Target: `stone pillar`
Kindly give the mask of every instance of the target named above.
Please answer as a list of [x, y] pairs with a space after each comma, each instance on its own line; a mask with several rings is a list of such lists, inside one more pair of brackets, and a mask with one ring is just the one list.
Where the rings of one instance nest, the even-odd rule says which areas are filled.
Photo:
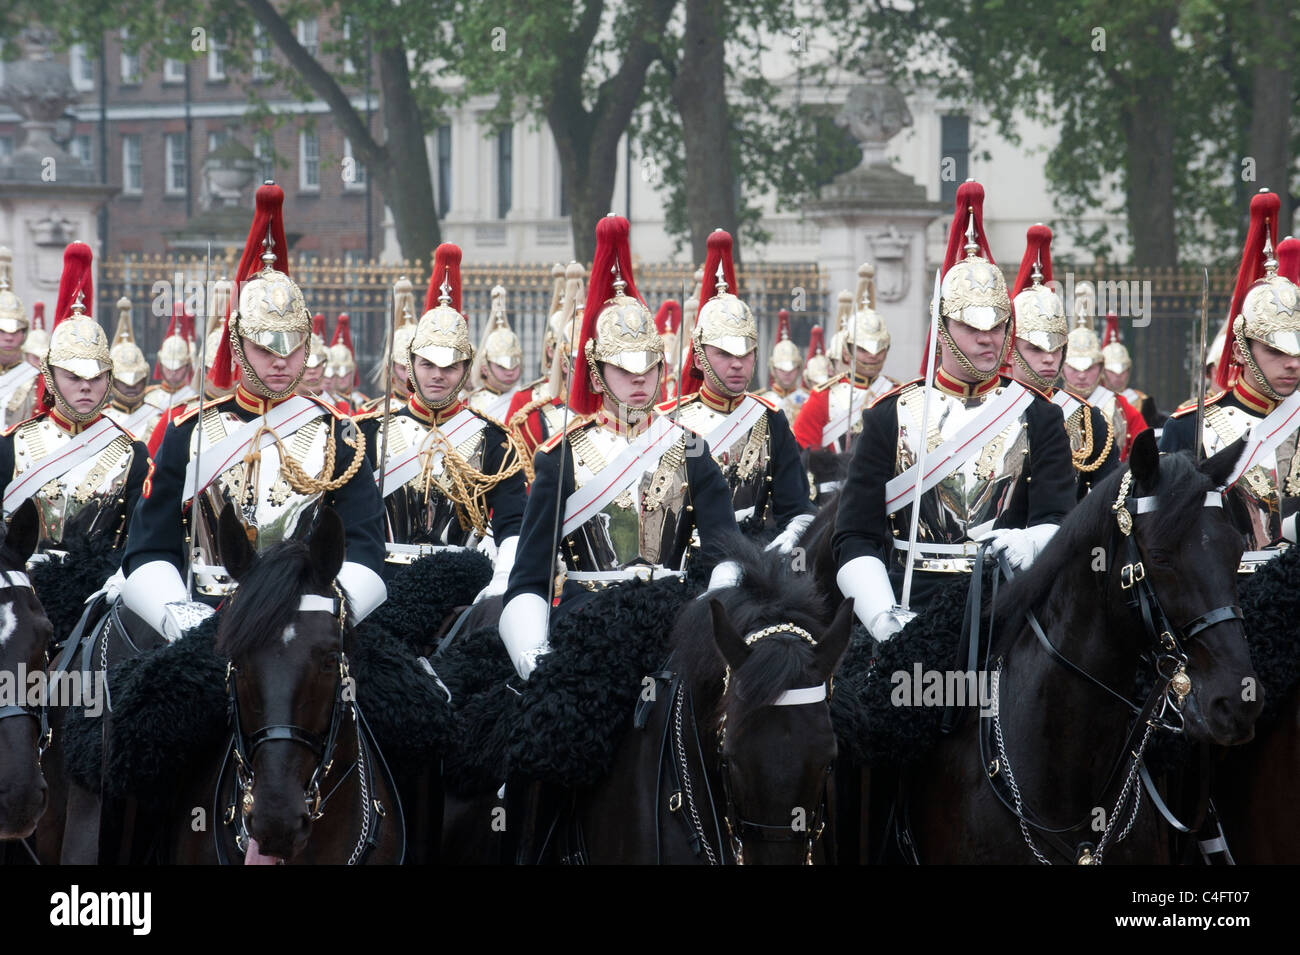
[[877, 64], [867, 69], [867, 82], [851, 90], [837, 120], [857, 137], [863, 156], [860, 166], [835, 178], [808, 207], [808, 215], [818, 223], [820, 234], [820, 261], [829, 276], [831, 319], [826, 334], [828, 344], [834, 331], [833, 314], [839, 290], [856, 291], [858, 265], [868, 261], [876, 267], [877, 307], [891, 331], [892, 345], [884, 372], [902, 381], [916, 376], [928, 321], [933, 275], [926, 276], [925, 229], [943, 211], [943, 204], [927, 200], [924, 186], [888, 164], [886, 154], [887, 141], [913, 122], [902, 94], [887, 82], [884, 70]]
[[23, 59], [7, 65], [5, 84], [0, 89], [0, 99], [22, 116], [23, 142], [6, 162], [0, 164], [0, 242], [14, 250], [14, 289], [30, 316], [34, 300], [45, 301], [47, 329], [59, 317], [51, 314], [56, 300], [64, 249], [73, 239], [89, 242], [99, 263], [97, 212], [118, 189], [100, 183], [95, 170], [66, 151], [57, 137], [60, 121], [70, 105], [80, 100], [66, 66], [54, 61], [49, 48], [54, 35], [44, 28], [34, 27], [22, 31]]

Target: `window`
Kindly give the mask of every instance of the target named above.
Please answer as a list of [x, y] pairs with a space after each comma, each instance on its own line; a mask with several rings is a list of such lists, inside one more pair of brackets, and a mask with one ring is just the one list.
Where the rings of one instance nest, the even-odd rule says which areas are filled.
[[142, 193], [142, 157], [141, 136], [137, 134], [123, 135], [122, 141], [123, 193], [137, 195]]
[[208, 58], [208, 81], [220, 81], [226, 79], [225, 53], [226, 45], [212, 38], [209, 45]]
[[123, 46], [120, 58], [121, 83], [125, 85], [137, 85], [141, 82], [139, 53], [128, 53], [126, 47], [130, 40], [129, 29], [123, 28], [120, 34]]
[[79, 134], [72, 137], [69, 144], [69, 152], [75, 157], [87, 165], [91, 165], [92, 161], [92, 143], [90, 134]]
[[512, 204], [512, 150], [513, 126], [506, 126], [497, 134], [497, 218], [505, 218], [511, 210]]
[[353, 149], [349, 140], [345, 140], [344, 148], [343, 175], [343, 189], [348, 190], [364, 190], [366, 186], [366, 169], [363, 163], [354, 156]]
[[166, 83], [183, 83], [186, 78], [186, 69], [185, 65], [182, 61], [169, 58], [164, 59], [163, 74], [163, 81]]
[[[343, 25], [342, 41], [346, 46], [351, 39], [351, 18], [345, 17]], [[355, 65], [352, 59], [345, 56], [343, 62], [343, 72], [348, 75], [355, 74], [356, 70]]]
[[261, 26], [256, 24], [253, 35], [253, 69], [252, 73], [254, 79], [266, 79], [270, 77], [271, 47], [270, 40]]
[[10, 160], [14, 151], [15, 145], [13, 136], [9, 135], [0, 135], [0, 160]]
[[207, 138], [208, 148], [207, 150], [209, 154], [216, 151], [230, 139], [230, 134], [228, 130], [221, 130], [217, 131], [210, 131]]
[[274, 167], [274, 161], [275, 157], [273, 141], [271, 134], [265, 133], [258, 133], [254, 143], [254, 154], [260, 162], [259, 171], [259, 181], [264, 182], [274, 179], [275, 172]]
[[187, 191], [188, 181], [187, 145], [184, 133], [169, 133], [164, 135], [166, 175], [165, 190], [167, 194], [183, 194]]
[[87, 56], [84, 45], [80, 44], [75, 44], [69, 48], [69, 65], [71, 77], [75, 88], [81, 92], [92, 91], [95, 87], [95, 60]]
[[440, 218], [445, 218], [451, 207], [451, 178], [452, 166], [451, 143], [451, 125], [442, 125], [437, 128], [437, 173], [439, 213]]
[[319, 139], [316, 132], [300, 132], [299, 151], [300, 191], [319, 191], [320, 181]]
[[957, 189], [969, 176], [969, 117], [960, 114], [941, 116], [940, 192], [941, 202], [948, 203], [955, 201]]
[[314, 57], [318, 52], [318, 27], [316, 18], [297, 20], [297, 41]]

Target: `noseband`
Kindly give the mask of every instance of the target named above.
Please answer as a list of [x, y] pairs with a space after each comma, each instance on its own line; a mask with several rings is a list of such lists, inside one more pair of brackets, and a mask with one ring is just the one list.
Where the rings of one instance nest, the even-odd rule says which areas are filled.
[[[744, 865], [743, 842], [746, 837], [761, 842], [784, 843], [802, 841], [806, 843], [806, 865], [812, 865], [813, 848], [823, 833], [827, 814], [827, 794], [834, 764], [827, 765], [819, 786], [815, 810], [805, 820], [802, 830], [795, 827], [793, 811], [791, 822], [775, 825], [747, 820], [740, 814], [734, 802], [728, 762], [724, 754], [726, 726], [725, 711], [718, 729], [719, 770], [725, 798], [724, 822], [729, 835], [736, 864]], [[833, 693], [833, 677], [829, 684], [786, 690], [769, 705], [778, 706], [803, 705], [828, 701]], [[747, 647], [768, 636], [783, 634], [797, 636], [816, 648], [817, 642], [808, 631], [791, 623], [781, 623], [758, 630], [746, 636], [744, 640]], [[724, 699], [729, 688], [730, 666], [724, 672]]]
[[[18, 704], [0, 706], [0, 720], [19, 716], [35, 719], [39, 725], [38, 752], [38, 764], [52, 741], [52, 729], [49, 722], [48, 701], [44, 701], [39, 708]], [[0, 571], [0, 593], [17, 590], [34, 590], [28, 575], [21, 571]], [[45, 663], [49, 664], [49, 650], [47, 645], [45, 652]]]

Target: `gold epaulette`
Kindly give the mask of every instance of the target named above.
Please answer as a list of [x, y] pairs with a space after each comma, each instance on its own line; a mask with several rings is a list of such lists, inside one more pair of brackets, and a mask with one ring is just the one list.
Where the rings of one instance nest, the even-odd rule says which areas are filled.
[[697, 391], [691, 394], [672, 398], [654, 406], [654, 410], [659, 413], [664, 415], [671, 414], [676, 408], [697, 400], [698, 400], [701, 394]]
[[825, 391], [829, 390], [832, 386], [842, 381], [847, 380], [848, 376], [846, 372], [833, 377], [822, 383], [813, 387], [809, 393]]
[[906, 388], [913, 385], [923, 389], [925, 385], [925, 381], [924, 377], [920, 377], [907, 382], [896, 383], [895, 387], [888, 391], [883, 393], [872, 402], [873, 406], [888, 397], [899, 394]]
[[[568, 428], [564, 433], [566, 435], [571, 434], [596, 421], [595, 415], [583, 415], [570, 424]], [[537, 449], [542, 452], [548, 452], [554, 449], [560, 442], [562, 434], [555, 434], [550, 437]]]
[[[1189, 400], [1180, 405], [1170, 414], [1170, 418], [1182, 417], [1190, 413], [1194, 413], [1197, 407], [1197, 402], [1194, 398]], [[1219, 401], [1228, 394], [1228, 390], [1223, 390], [1205, 398], [1205, 403], [1207, 407]]]
[[[196, 402], [193, 408], [184, 411], [172, 421], [173, 425], [178, 426], [188, 421], [196, 415], [199, 410], [199, 406]], [[213, 399], [204, 401], [202, 407], [206, 410], [219, 406], [233, 399], [234, 395], [232, 394]]]
[[39, 412], [29, 417], [10, 426], [3, 431], [3, 436], [10, 436], [21, 426], [40, 417], [45, 412]]
[[777, 411], [781, 410], [779, 405], [771, 400], [759, 394], [750, 392], [750, 396], [762, 403], [767, 408], [772, 411]]

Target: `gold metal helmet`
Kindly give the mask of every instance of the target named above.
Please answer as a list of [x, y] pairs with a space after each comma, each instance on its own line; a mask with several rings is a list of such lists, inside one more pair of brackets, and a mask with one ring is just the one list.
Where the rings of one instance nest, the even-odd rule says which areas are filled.
[[1031, 285], [1023, 289], [1014, 299], [1016, 338], [1027, 342], [1047, 352], [1055, 352], [1067, 343], [1069, 328], [1063, 300], [1049, 287], [1042, 285], [1043, 274], [1040, 265], [1036, 261], [1031, 274]]
[[642, 374], [664, 360], [664, 343], [659, 335], [649, 308], [639, 300], [625, 294], [626, 284], [617, 268], [616, 262], [612, 296], [607, 299], [596, 319], [594, 337], [586, 341], [584, 349], [589, 366], [594, 367], [596, 363], [612, 364], [632, 374]]
[[466, 318], [451, 305], [451, 286], [444, 280], [441, 287], [437, 306], [422, 315], [415, 329], [408, 351], [407, 367], [412, 368], [414, 356], [422, 357], [440, 367], [449, 367], [459, 362], [473, 359], [475, 351], [469, 337], [469, 327]]
[[1249, 356], [1246, 338], [1259, 341], [1292, 357], [1300, 356], [1300, 289], [1288, 279], [1278, 274], [1278, 264], [1274, 256], [1271, 242], [1266, 234], [1264, 249], [1264, 276], [1255, 282], [1244, 296], [1241, 313], [1233, 318], [1233, 335]]
[[28, 354], [43, 358], [49, 349], [50, 341], [50, 334], [44, 328], [32, 328], [27, 334], [22, 347], [24, 354]]
[[[184, 335], [185, 323], [189, 318], [180, 302], [173, 307], [173, 315], [169, 334], [163, 339], [157, 355], [158, 363], [163, 370], [174, 371], [184, 368], [193, 363], [195, 354], [192, 344]], [[224, 308], [229, 299], [227, 290], [223, 290], [224, 296], [218, 304]], [[214, 288], [214, 299], [217, 297]]]
[[83, 413], [76, 412], [68, 403], [57, 387], [53, 375], [53, 368], [60, 368], [82, 379], [94, 379], [113, 368], [108, 338], [103, 328], [89, 316], [85, 315], [82, 294], [78, 292], [68, 317], [58, 324], [51, 336], [50, 348], [41, 365], [46, 390], [53, 395], [61, 413], [75, 421], [88, 421], [94, 418], [109, 398], [110, 389], [105, 388], [101, 401], [90, 411]]
[[1127, 347], [1120, 341], [1118, 315], [1111, 313], [1107, 315], [1102, 349], [1103, 365], [1105, 370], [1113, 374], [1121, 374], [1132, 367], [1132, 360]]
[[562, 307], [566, 280], [566, 267], [557, 261], [551, 268], [552, 288], [552, 297], [547, 313], [541, 357], [541, 371], [544, 378], [549, 376], [551, 358], [548, 352], [553, 352], [557, 341], [558, 329], [563, 323], [560, 313]]
[[311, 333], [312, 319], [300, 289], [287, 275], [273, 267], [276, 260], [272, 237], [268, 231], [262, 256], [263, 268], [253, 278], [243, 283], [239, 290], [238, 309], [231, 317], [231, 340], [245, 374], [251, 374], [238, 343], [242, 337], [279, 356], [286, 357], [305, 344]]
[[846, 336], [842, 347], [862, 348], [871, 353], [878, 354], [888, 349], [891, 342], [890, 334], [882, 316], [876, 310], [876, 295], [873, 266], [865, 262], [858, 270], [859, 280], [855, 299], [857, 308], [852, 314], [846, 327]]
[[307, 352], [306, 367], [312, 369], [326, 366], [329, 361], [329, 351], [322, 336], [315, 334], [311, 334], [309, 340], [310, 344]]
[[328, 347], [328, 361], [326, 371], [326, 377], [351, 377], [355, 371], [355, 360], [350, 350], [344, 343], [340, 342]]
[[398, 364], [405, 365], [409, 359], [409, 354], [417, 326], [412, 323], [398, 328], [394, 334], [394, 350], [395, 360]]
[[1072, 328], [1068, 336], [1065, 364], [1079, 371], [1085, 371], [1103, 360], [1100, 341], [1093, 327], [1095, 303], [1095, 290], [1090, 282], [1078, 282], [1075, 287], [1075, 313]]
[[787, 310], [781, 309], [778, 314], [778, 322], [777, 339], [769, 356], [769, 371], [789, 372], [801, 369], [803, 365], [803, 356], [797, 345], [790, 339], [790, 316]]
[[742, 357], [757, 348], [758, 335], [756, 322], [750, 307], [729, 290], [720, 263], [716, 273], [716, 294], [702, 305], [692, 335], [693, 345], [701, 356], [703, 346], [708, 345], [718, 348], [731, 355]]
[[831, 338], [829, 352], [827, 352], [828, 366], [833, 369], [841, 359], [847, 340], [848, 331], [854, 309], [853, 302], [853, 293], [846, 289], [842, 289], [837, 296], [836, 326]]
[[522, 359], [522, 348], [519, 338], [510, 326], [506, 310], [506, 289], [499, 284], [491, 289], [491, 304], [486, 333], [479, 352], [479, 362], [485, 366], [488, 361], [506, 369], [512, 369], [518, 366]]
[[28, 330], [29, 322], [22, 302], [12, 290], [12, 253], [10, 249], [0, 246], [0, 332], [11, 333]]
[[143, 353], [134, 340], [131, 317], [132, 305], [128, 298], [122, 297], [116, 302], [119, 316], [110, 353], [114, 380], [127, 387], [131, 387], [142, 381], [148, 376], [150, 369]]
[[997, 266], [980, 255], [980, 245], [976, 236], [975, 217], [972, 212], [966, 234], [965, 258], [958, 261], [949, 268], [941, 283], [940, 313], [945, 317], [981, 331], [990, 331], [1009, 319], [1011, 305], [1005, 277]]

